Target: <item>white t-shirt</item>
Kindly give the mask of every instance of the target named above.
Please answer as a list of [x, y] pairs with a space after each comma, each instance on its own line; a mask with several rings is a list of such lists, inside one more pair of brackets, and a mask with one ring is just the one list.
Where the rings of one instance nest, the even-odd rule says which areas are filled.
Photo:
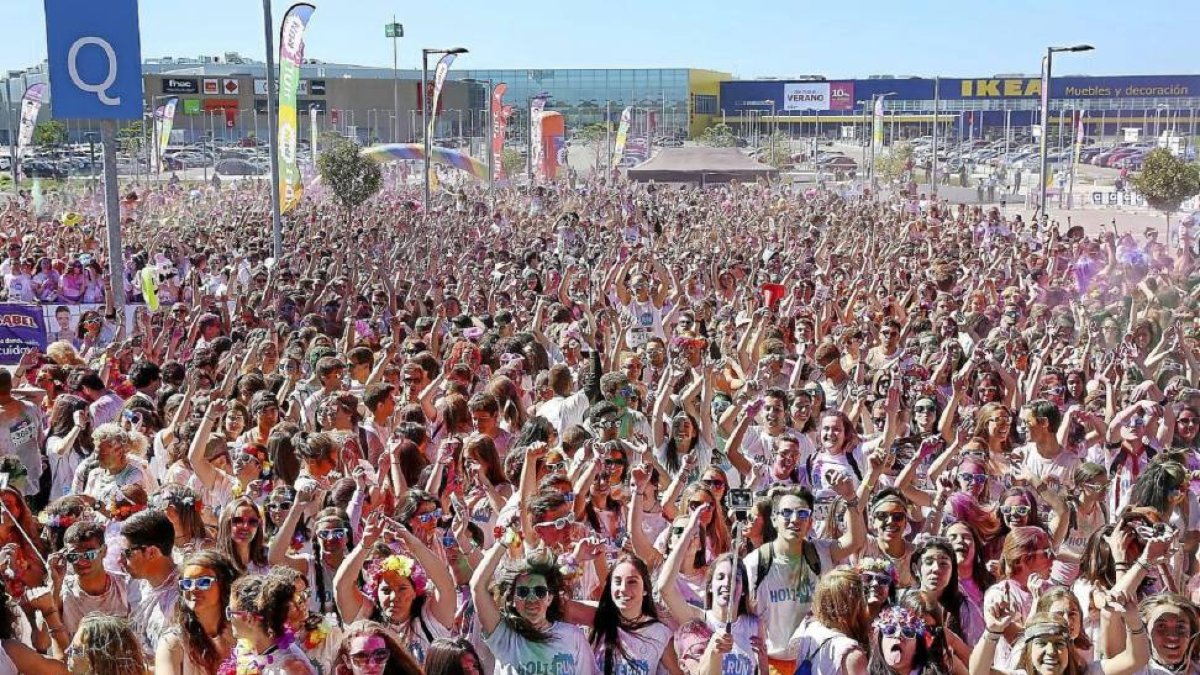
[[502, 620], [493, 633], [484, 637], [485, 642], [495, 657], [495, 675], [595, 675], [594, 657], [591, 648], [582, 630], [575, 626], [561, 622], [554, 623], [550, 630], [551, 639], [543, 643], [531, 642], [510, 629]]
[[539, 404], [537, 414], [547, 419], [555, 428], [560, 438], [571, 425], [583, 424], [585, 413], [591, 405], [585, 391], [579, 391], [568, 397], [557, 397]]
[[664, 653], [673, 636], [673, 631], [660, 622], [645, 626], [635, 631], [618, 630], [619, 640], [625, 652], [624, 656], [618, 651], [614, 650], [609, 657], [603, 646], [597, 647], [594, 652], [596, 673], [604, 673], [606, 657], [611, 659], [611, 675], [647, 675], [661, 671], [661, 661]]
[[1053, 476], [1059, 480], [1061, 485], [1068, 488], [1072, 486], [1074, 473], [1081, 461], [1078, 456], [1064, 448], [1052, 459], [1047, 459], [1037, 452], [1035, 443], [1029, 442], [1017, 450], [1024, 453], [1023, 467], [1038, 479], [1044, 479], [1048, 476]]
[[[791, 565], [785, 556], [775, 555], [771, 565], [762, 581], [758, 582], [759, 548], [744, 558], [749, 587], [755, 589], [754, 594], [749, 596], [750, 610], [758, 615], [765, 624], [768, 655], [773, 659], [794, 660], [797, 656], [790, 644], [793, 633], [808, 614], [818, 579], [807, 563]], [[833, 542], [829, 540], [811, 540], [817, 551], [821, 565], [821, 572], [835, 568], [830, 552]]]

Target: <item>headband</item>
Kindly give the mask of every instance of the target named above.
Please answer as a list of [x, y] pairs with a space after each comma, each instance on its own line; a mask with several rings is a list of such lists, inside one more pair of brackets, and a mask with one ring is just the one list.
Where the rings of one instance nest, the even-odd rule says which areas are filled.
[[1069, 634], [1067, 626], [1061, 623], [1049, 622], [1031, 624], [1025, 628], [1024, 636], [1027, 641], [1037, 638], [1044, 637], [1057, 637], [1069, 639]]

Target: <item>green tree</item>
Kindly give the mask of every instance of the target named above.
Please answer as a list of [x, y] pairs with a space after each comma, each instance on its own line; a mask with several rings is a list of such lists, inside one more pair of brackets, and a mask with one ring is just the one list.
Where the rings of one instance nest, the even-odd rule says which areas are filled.
[[889, 182], [901, 179], [908, 170], [910, 165], [914, 160], [914, 150], [911, 144], [907, 142], [899, 142], [894, 144], [886, 154], [878, 154], [875, 159], [875, 175]]
[[52, 146], [66, 143], [68, 138], [68, 132], [65, 124], [57, 120], [47, 120], [36, 125], [34, 129], [33, 137], [32, 141], [34, 145], [41, 146]]
[[594, 170], [598, 171], [606, 160], [607, 146], [604, 142], [609, 134], [609, 126], [602, 122], [595, 122], [582, 127], [575, 132], [574, 139], [588, 146], [593, 153], [594, 159]]
[[1136, 173], [1130, 178], [1130, 182], [1137, 191], [1145, 199], [1146, 203], [1166, 217], [1169, 231], [1170, 215], [1178, 210], [1183, 201], [1200, 193], [1200, 166], [1186, 162], [1174, 156], [1165, 147], [1153, 150], [1145, 156], [1141, 170]]
[[526, 160], [516, 148], [506, 147], [502, 150], [501, 163], [505, 174], [510, 180], [515, 176], [525, 171], [526, 165]]
[[122, 152], [137, 152], [142, 148], [145, 141], [143, 124], [140, 120], [131, 123], [123, 127], [118, 130], [117, 137], [119, 148]]
[[382, 173], [378, 163], [360, 154], [361, 147], [355, 142], [343, 139], [322, 150], [318, 160], [318, 169], [323, 181], [332, 191], [336, 199], [347, 211], [351, 211], [369, 199], [378, 192], [382, 185]]
[[699, 144], [711, 147], [737, 147], [737, 137], [728, 125], [722, 123], [707, 127], [698, 139]]
[[791, 139], [785, 132], [777, 131], [762, 143], [764, 144], [758, 160], [779, 170], [791, 162]]

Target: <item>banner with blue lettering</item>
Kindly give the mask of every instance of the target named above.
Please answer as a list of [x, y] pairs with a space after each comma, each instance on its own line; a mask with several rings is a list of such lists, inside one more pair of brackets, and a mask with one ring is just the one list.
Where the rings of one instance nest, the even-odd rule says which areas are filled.
[[0, 303], [0, 365], [16, 365], [24, 354], [32, 349], [45, 350], [47, 346], [47, 334], [42, 307], [31, 304], [9, 303]]

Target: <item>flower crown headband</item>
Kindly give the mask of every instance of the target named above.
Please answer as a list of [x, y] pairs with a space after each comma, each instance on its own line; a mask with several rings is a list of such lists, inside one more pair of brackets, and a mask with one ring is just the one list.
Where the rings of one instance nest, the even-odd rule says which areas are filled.
[[856, 570], [860, 573], [869, 572], [885, 574], [895, 582], [897, 579], [896, 569], [893, 563], [885, 559], [874, 557], [864, 557], [856, 564]]
[[368, 566], [367, 582], [364, 587], [364, 592], [373, 599], [384, 574], [395, 574], [409, 579], [418, 595], [424, 595], [427, 583], [427, 575], [421, 566], [408, 556], [395, 554], [383, 559], [371, 562]]
[[918, 636], [925, 636], [930, 632], [924, 620], [914, 612], [906, 607], [896, 606], [884, 608], [873, 623], [873, 627], [886, 635], [892, 631], [884, 630], [890, 626], [910, 630]]

